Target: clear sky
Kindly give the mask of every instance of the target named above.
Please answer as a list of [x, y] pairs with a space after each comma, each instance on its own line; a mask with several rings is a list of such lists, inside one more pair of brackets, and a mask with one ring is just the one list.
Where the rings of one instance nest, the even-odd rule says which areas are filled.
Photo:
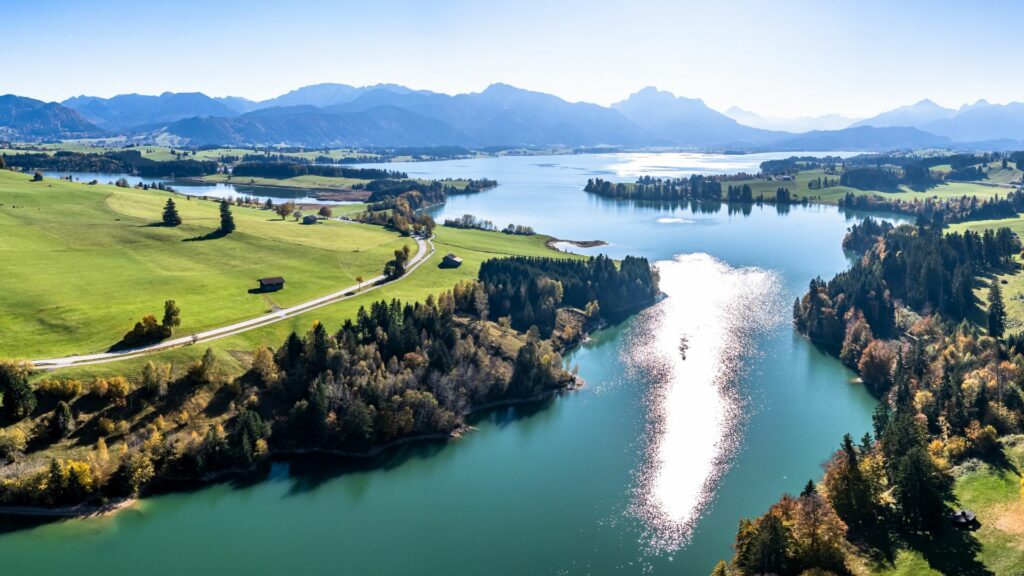
[[358, 1], [315, 2], [300, 0], [218, 2], [214, 0], [111, 1], [1, 0], [0, 91], [54, 101], [80, 94], [107, 96], [125, 92], [201, 91], [214, 96], [236, 95], [261, 100], [312, 83], [339, 82], [356, 85], [390, 82], [447, 93], [479, 91], [495, 81], [555, 94], [569, 100], [610, 104], [649, 84], [684, 96], [700, 98], [719, 110], [735, 105], [766, 115], [814, 115], [834, 112], [859, 117], [928, 97], [949, 107], [983, 98], [996, 103], [1024, 99], [1024, 74], [1020, 69], [1024, 2], [1005, 1], [973, 2], [899, 0], [653, 1], [466, 0]]

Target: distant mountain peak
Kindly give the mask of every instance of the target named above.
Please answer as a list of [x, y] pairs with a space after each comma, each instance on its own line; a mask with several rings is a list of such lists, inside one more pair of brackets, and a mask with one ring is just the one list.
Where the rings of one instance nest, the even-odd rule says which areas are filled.
[[973, 109], [991, 106], [991, 104], [985, 99], [980, 99], [972, 103], [966, 103], [961, 106], [958, 111], [962, 112]]

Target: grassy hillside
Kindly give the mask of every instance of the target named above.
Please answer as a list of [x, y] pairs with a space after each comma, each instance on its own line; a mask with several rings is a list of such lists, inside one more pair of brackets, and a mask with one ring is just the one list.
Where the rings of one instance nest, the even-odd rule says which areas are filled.
[[[330, 220], [310, 227], [279, 219], [268, 211], [233, 207], [237, 231], [223, 239], [195, 240], [218, 228], [218, 204], [175, 196], [184, 224], [174, 229], [157, 225], [168, 193], [49, 180], [33, 183], [26, 175], [0, 170], [0, 288], [4, 338], [0, 342], [0, 357], [39, 358], [103, 350], [116, 342], [143, 314], [160, 312], [164, 299], [175, 299], [182, 309], [181, 335], [257, 316], [276, 306], [293, 305], [352, 284], [356, 276], [377, 276], [395, 249], [410, 241], [382, 228]], [[260, 276], [285, 276], [287, 289], [270, 295], [248, 294]]]
[[[306, 333], [315, 321], [321, 321], [332, 330], [349, 318], [354, 318], [359, 306], [367, 306], [376, 300], [397, 298], [403, 301], [417, 301], [450, 288], [460, 280], [475, 279], [481, 262], [490, 258], [512, 255], [575, 257], [581, 256], [554, 251], [546, 246], [547, 236], [513, 236], [500, 233], [437, 227], [435, 240], [436, 252], [416, 270], [398, 282], [271, 325], [209, 343], [209, 347], [217, 353], [227, 371], [241, 371], [248, 361], [250, 354], [259, 344], [278, 348], [290, 332]], [[172, 364], [176, 372], [184, 371], [188, 364], [197, 359], [205, 352], [207, 345], [182, 347], [145, 357], [103, 364], [70, 368], [52, 372], [50, 376], [90, 379], [94, 376], [108, 376], [125, 375], [136, 379], [143, 365], [149, 360]], [[449, 251], [463, 258], [463, 265], [454, 269], [438, 267], [441, 259]]]

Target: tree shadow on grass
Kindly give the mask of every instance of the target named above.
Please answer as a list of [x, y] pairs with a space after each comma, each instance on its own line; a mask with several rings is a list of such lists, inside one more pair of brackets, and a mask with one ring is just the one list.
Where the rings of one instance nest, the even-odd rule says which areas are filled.
[[941, 532], [933, 534], [918, 533], [906, 536], [908, 547], [919, 552], [932, 568], [944, 574], [955, 574], [959, 576], [990, 576], [995, 574], [976, 558], [982, 547], [972, 532], [981, 526], [977, 524], [970, 530], [945, 527]]
[[183, 239], [182, 242], [191, 242], [213, 240], [221, 238], [226, 236], [230, 234], [218, 229], [203, 235], [190, 238]]

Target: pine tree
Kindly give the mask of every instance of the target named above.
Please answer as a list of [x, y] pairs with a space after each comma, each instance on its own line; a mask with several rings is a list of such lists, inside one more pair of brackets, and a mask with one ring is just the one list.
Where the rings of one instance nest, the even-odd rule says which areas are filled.
[[987, 322], [989, 335], [998, 338], [1002, 337], [1005, 329], [1006, 312], [1002, 298], [998, 280], [993, 278], [988, 295], [988, 303]]
[[227, 200], [222, 200], [220, 204], [220, 225], [219, 232], [226, 235], [232, 233], [235, 229], [235, 223], [231, 211], [230, 206]]
[[179, 226], [182, 222], [173, 199], [168, 198], [163, 211], [162, 219], [165, 226], [172, 227]]
[[0, 170], [6, 169], [5, 155], [0, 155]]

